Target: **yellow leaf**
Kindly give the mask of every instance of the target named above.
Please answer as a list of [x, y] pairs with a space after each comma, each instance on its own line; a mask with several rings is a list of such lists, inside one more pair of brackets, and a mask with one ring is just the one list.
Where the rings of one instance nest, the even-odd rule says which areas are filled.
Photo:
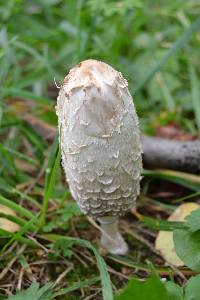
[[[20, 227], [19, 226], [19, 225], [5, 218], [1, 217], [0, 220], [0, 229], [2, 229], [10, 232], [14, 232], [18, 231]], [[0, 213], [3, 213], [9, 215], [16, 216], [15, 212], [11, 209], [5, 206], [0, 204]]]

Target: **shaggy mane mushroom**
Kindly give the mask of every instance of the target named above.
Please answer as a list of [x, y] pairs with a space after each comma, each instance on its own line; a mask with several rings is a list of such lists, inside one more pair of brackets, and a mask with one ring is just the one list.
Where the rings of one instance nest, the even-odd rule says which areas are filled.
[[62, 157], [62, 163], [72, 196], [77, 202], [83, 212], [93, 218], [97, 218], [101, 225], [102, 231], [101, 244], [110, 252], [114, 254], [126, 254], [129, 248], [118, 230], [118, 217], [124, 215], [135, 203], [140, 190], [140, 179], [142, 167], [141, 152], [141, 146], [138, 125], [138, 120], [131, 95], [130, 95], [127, 82], [120, 73], [107, 64], [96, 60], [86, 60], [74, 67], [65, 78], [62, 86], [60, 90], [57, 102], [57, 109], [60, 137], [60, 142]]

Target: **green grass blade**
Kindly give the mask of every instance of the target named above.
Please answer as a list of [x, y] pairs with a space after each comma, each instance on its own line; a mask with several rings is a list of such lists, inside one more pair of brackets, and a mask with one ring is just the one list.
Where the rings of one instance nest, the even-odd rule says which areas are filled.
[[196, 121], [196, 124], [199, 132], [200, 134], [200, 89], [199, 82], [196, 71], [193, 65], [190, 64], [189, 69], [190, 73], [191, 87], [192, 100], [193, 104], [194, 113]]
[[14, 233], [11, 237], [11, 238], [4, 246], [1, 250], [0, 255], [5, 252], [5, 251], [13, 242], [17, 240], [17, 241], [22, 239], [23, 235], [29, 231], [29, 230], [33, 232], [37, 229], [36, 228], [35, 224], [37, 224], [38, 218], [37, 216], [33, 216], [33, 218], [31, 219], [22, 226], [18, 232]]
[[195, 175], [177, 171], [167, 170], [144, 170], [143, 173], [144, 176], [149, 177], [167, 180], [168, 181], [174, 182], [195, 191], [200, 191], [200, 177]]
[[82, 55], [81, 50], [81, 14], [82, 10], [83, 0], [78, 0], [77, 2], [77, 6], [76, 23], [77, 32], [76, 37], [76, 63], [78, 63], [79, 62], [81, 58], [81, 53]]
[[160, 88], [165, 99], [166, 104], [166, 108], [170, 111], [174, 111], [175, 109], [175, 101], [171, 94], [170, 90], [163, 75], [160, 73], [162, 72], [158, 73], [157, 72], [156, 79], [157, 80], [159, 87], [160, 85]]
[[10, 232], [1, 228], [0, 229], [0, 238], [11, 238], [13, 235], [14, 234]]
[[25, 101], [29, 101], [30, 99], [32, 100], [36, 100], [38, 103], [43, 104], [53, 105], [54, 104], [52, 100], [46, 97], [42, 96], [38, 96], [33, 93], [32, 92], [21, 89], [15, 88], [8, 88], [4, 89], [0, 89], [1, 95], [2, 98], [9, 97], [7, 96], [19, 97]]
[[41, 204], [39, 203], [33, 198], [28, 195], [27, 195], [24, 193], [15, 188], [12, 188], [11, 192], [14, 194], [18, 195], [23, 199], [29, 201], [33, 204], [38, 208], [41, 208]]
[[25, 51], [31, 55], [45, 67], [50, 74], [51, 74], [52, 78], [55, 77], [55, 72], [52, 67], [48, 61], [49, 60], [46, 60], [44, 56], [43, 56], [33, 48], [27, 44], [21, 41], [14, 41], [13, 44], [16, 47], [21, 49]]
[[19, 175], [19, 170], [16, 168], [13, 157], [1, 143], [0, 145], [0, 153], [2, 156], [5, 166], [6, 167], [11, 170], [12, 170], [12, 171], [18, 180], [19, 180], [20, 176]]
[[63, 239], [69, 242], [72, 242], [77, 245], [88, 248], [89, 249], [94, 253], [97, 263], [98, 269], [99, 267], [101, 281], [102, 285], [102, 289], [103, 299], [106, 300], [113, 300], [113, 294], [111, 282], [110, 277], [107, 270], [106, 264], [103, 258], [92, 244], [88, 241], [76, 238], [70, 237], [66, 237], [61, 235], [53, 234], [47, 234], [40, 236], [50, 241], [55, 242], [59, 240], [59, 239]]
[[24, 208], [20, 205], [0, 195], [0, 204], [1, 204], [15, 211], [15, 212], [20, 214], [29, 219], [33, 218], [34, 216], [30, 211]]
[[28, 127], [22, 126], [21, 127], [21, 132], [28, 140], [33, 146], [34, 147], [34, 151], [40, 162], [42, 163], [44, 159], [44, 148], [45, 144], [43, 139], [41, 137], [35, 130], [34, 128], [27, 126]]
[[17, 189], [17, 188], [14, 187], [5, 180], [2, 178], [0, 178], [0, 191], [2, 191], [7, 194], [10, 195], [10, 194], [15, 195], [21, 196], [20, 197], [20, 198], [31, 202], [32, 203], [38, 208], [42, 207], [41, 206], [41, 204], [39, 203], [33, 198]]
[[162, 220], [157, 219], [140, 215], [140, 221], [144, 223], [147, 227], [157, 230], [168, 231], [172, 231], [176, 229], [184, 229], [188, 227], [183, 223], [185, 222], [177, 222]]
[[99, 280], [100, 282], [100, 277], [98, 276], [96, 277], [92, 277], [94, 278], [87, 279], [83, 281], [80, 281], [76, 283], [69, 287], [62, 289], [59, 291], [54, 293], [53, 296], [54, 297], [60, 296], [82, 288], [92, 285], [98, 282]]
[[200, 192], [196, 192], [194, 193], [193, 193], [189, 195], [178, 198], [174, 201], [172, 202], [175, 203], [179, 203], [185, 200], [187, 200], [197, 196], [200, 196]]
[[40, 218], [40, 227], [43, 227], [45, 224], [46, 216], [48, 208], [49, 200], [52, 194], [55, 184], [60, 164], [61, 154], [60, 148], [59, 145], [58, 139], [56, 136], [55, 140], [49, 160], [47, 169], [46, 170], [45, 186], [44, 195], [41, 213]]
[[46, 179], [45, 188], [47, 189], [51, 175], [53, 169], [54, 163], [55, 165], [55, 160], [57, 156], [59, 149], [59, 139], [57, 135], [56, 136], [54, 139], [54, 142], [51, 149], [48, 161], [48, 163], [46, 171], [46, 176], [45, 181]]
[[38, 162], [34, 159], [24, 154], [13, 149], [2, 144], [0, 144], [1, 146], [2, 147], [10, 153], [22, 159], [23, 160], [28, 162], [32, 164], [37, 166], [38, 164]]
[[194, 32], [199, 30], [200, 28], [200, 17], [198, 17], [192, 24], [189, 28], [185, 30], [185, 31], [173, 45], [166, 53], [162, 59], [150, 70], [141, 82], [137, 85], [135, 89], [135, 93], [139, 92], [146, 84], [146, 83], [152, 79], [157, 72], [161, 70], [164, 65], [165, 65], [169, 58], [189, 40]]
[[16, 216], [11, 215], [0, 212], [0, 218], [4, 218], [19, 225], [20, 226], [24, 226], [26, 222], [26, 221]]
[[[149, 264], [141, 263], [137, 261], [137, 262], [132, 260], [131, 258], [114, 255], [109, 255], [108, 258], [109, 259], [122, 265], [127, 266], [131, 268], [145, 271], [150, 272], [152, 271], [152, 269]], [[167, 275], [167, 274], [171, 275], [172, 274], [176, 274], [176, 270], [169, 267], [165, 267], [155, 266], [154, 264], [154, 268], [155, 267], [157, 272], [162, 275]], [[130, 300], [132, 300], [131, 298]], [[184, 271], [184, 268], [183, 269]]]

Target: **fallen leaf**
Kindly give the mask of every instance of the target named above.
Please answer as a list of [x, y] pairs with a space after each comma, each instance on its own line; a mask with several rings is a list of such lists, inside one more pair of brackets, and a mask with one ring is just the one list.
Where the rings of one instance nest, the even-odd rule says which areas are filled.
[[[173, 232], [169, 231], [160, 231], [157, 236], [155, 243], [155, 246], [156, 250], [160, 251], [160, 252], [167, 262], [179, 267], [184, 265], [183, 261], [177, 256], [174, 245], [173, 236]], [[170, 221], [182, 221], [193, 211], [199, 208], [200, 207], [197, 203], [191, 202], [187, 203], [186, 203], [179, 206], [168, 219]]]
[[183, 141], [191, 141], [197, 139], [197, 137], [189, 133], [185, 132], [178, 127], [178, 125], [172, 123], [165, 126], [160, 126], [156, 127], [155, 132], [156, 130], [156, 136], [168, 139], [173, 139]]
[[36, 171], [37, 167], [36, 166], [25, 161], [19, 158], [16, 158], [15, 160], [15, 164], [18, 169], [25, 172], [32, 173], [32, 172]]
[[24, 117], [24, 120], [36, 130], [36, 132], [46, 140], [52, 141], [56, 135], [57, 131], [57, 128], [30, 114], [26, 114]]
[[[11, 232], [15, 232], [19, 230], [20, 229], [19, 225], [5, 218], [1, 217], [0, 220], [0, 229], [1, 229]], [[0, 204], [0, 213], [3, 213], [9, 215], [16, 216], [15, 212], [11, 209], [5, 206]]]

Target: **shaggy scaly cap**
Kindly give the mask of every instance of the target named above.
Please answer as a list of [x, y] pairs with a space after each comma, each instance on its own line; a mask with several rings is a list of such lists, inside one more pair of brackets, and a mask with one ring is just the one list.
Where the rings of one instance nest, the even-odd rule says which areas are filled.
[[57, 102], [57, 111], [60, 135], [60, 141], [62, 157], [62, 163], [72, 195], [79, 205], [83, 212], [91, 216], [122, 215], [134, 205], [137, 196], [140, 190], [140, 178], [142, 167], [141, 152], [141, 148], [138, 125], [138, 120], [132, 99], [128, 89], [127, 81], [123, 78], [121, 74], [108, 65], [102, 62], [94, 60], [86, 60], [81, 63], [72, 69], [66, 77], [60, 90]]

